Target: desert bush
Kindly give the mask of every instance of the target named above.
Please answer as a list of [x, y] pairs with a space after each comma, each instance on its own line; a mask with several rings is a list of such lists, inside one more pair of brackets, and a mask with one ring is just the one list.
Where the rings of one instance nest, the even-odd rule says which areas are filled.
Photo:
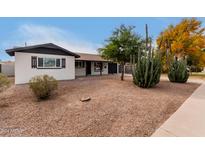
[[169, 68], [168, 77], [171, 82], [175, 82], [182, 83], [188, 82], [187, 81], [189, 77], [189, 71], [185, 60], [174, 60], [171, 64]]
[[29, 81], [29, 85], [31, 89], [37, 98], [40, 100], [49, 98], [54, 90], [56, 90], [58, 86], [58, 82], [57, 81], [54, 77], [46, 75], [41, 75], [43, 76], [36, 76], [34, 77]]
[[0, 91], [1, 91], [5, 88], [7, 88], [10, 84], [10, 82], [7, 76], [1, 73], [0, 74]]
[[159, 56], [149, 53], [147, 56], [140, 56], [140, 54], [138, 54], [138, 61], [134, 68], [133, 75], [133, 80], [134, 84], [138, 85], [140, 87], [145, 88], [149, 88], [155, 86], [158, 82], [159, 84], [161, 72], [161, 61]]

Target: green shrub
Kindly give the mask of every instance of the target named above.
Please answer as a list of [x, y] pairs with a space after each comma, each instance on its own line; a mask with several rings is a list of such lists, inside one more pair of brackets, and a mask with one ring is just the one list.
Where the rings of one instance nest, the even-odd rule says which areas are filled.
[[10, 84], [10, 82], [7, 76], [1, 73], [0, 74], [0, 91], [1, 91], [5, 88], [7, 88]]
[[35, 95], [38, 99], [45, 99], [49, 98], [54, 90], [56, 90], [58, 86], [58, 82], [57, 81], [54, 77], [46, 75], [42, 75], [44, 76], [36, 76], [34, 77], [29, 81], [29, 85], [31, 89]]
[[161, 61], [159, 57], [159, 56], [151, 54], [151, 50], [150, 53], [146, 56], [139, 56], [142, 54], [138, 54], [138, 61], [134, 69], [133, 74], [133, 80], [134, 84], [138, 85], [140, 87], [145, 88], [149, 88], [155, 86], [158, 82], [159, 84], [161, 72]]
[[169, 69], [168, 76], [169, 80], [172, 82], [184, 83], [187, 82], [187, 81], [189, 77], [189, 71], [185, 60], [174, 60], [171, 64]]

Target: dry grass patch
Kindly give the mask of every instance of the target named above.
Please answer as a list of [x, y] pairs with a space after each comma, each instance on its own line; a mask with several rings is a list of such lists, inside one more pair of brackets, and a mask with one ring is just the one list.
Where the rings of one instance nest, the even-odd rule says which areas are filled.
[[[88, 78], [84, 78], [71, 81], [64, 81], [59, 83], [58, 93], [52, 98], [43, 102], [37, 102], [31, 91], [29, 89], [28, 85], [14, 86], [10, 87], [4, 94], [0, 94], [1, 105], [2, 101], [9, 104], [9, 106], [4, 108], [0, 108], [0, 136], [149, 136], [168, 118], [173, 114], [192, 93], [199, 85], [194, 83], [179, 84], [166, 81], [161, 81], [155, 88], [147, 89], [142, 89], [134, 85], [130, 77], [126, 77], [125, 81], [121, 81], [117, 78], [108, 77], [92, 77]], [[81, 102], [80, 98], [91, 96], [91, 100], [87, 102]], [[2, 128], [10, 128], [9, 131]]]

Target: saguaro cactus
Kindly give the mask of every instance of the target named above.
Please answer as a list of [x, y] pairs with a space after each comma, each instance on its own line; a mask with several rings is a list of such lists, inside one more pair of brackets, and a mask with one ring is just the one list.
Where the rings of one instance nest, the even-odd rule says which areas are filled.
[[[146, 45], [145, 56], [142, 56], [141, 51], [138, 52], [138, 58], [137, 65], [136, 63], [134, 68], [133, 75], [133, 82], [140, 87], [145, 88], [149, 88], [155, 86], [160, 81], [161, 69], [161, 61], [159, 55], [154, 54], [154, 52], [152, 49], [151, 44], [151, 40], [149, 40], [148, 35], [148, 28], [146, 24]], [[149, 43], [149, 47], [148, 45]]]

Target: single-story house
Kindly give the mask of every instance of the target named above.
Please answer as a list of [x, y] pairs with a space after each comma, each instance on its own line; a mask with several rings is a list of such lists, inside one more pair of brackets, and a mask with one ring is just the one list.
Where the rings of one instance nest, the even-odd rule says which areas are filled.
[[14, 76], [14, 62], [12, 61], [0, 61], [0, 73], [2, 73], [8, 76]]
[[52, 76], [58, 80], [71, 80], [76, 78], [76, 76], [98, 75], [112, 73], [118, 73], [118, 68], [117, 64], [103, 59], [100, 55], [89, 54], [77, 53], [72, 52], [66, 49], [56, 45], [52, 43], [45, 44], [35, 45], [31, 46], [19, 47], [5, 50], [11, 56], [15, 56], [15, 84], [19, 84], [28, 83], [31, 78], [38, 75], [42, 75], [46, 74]]

